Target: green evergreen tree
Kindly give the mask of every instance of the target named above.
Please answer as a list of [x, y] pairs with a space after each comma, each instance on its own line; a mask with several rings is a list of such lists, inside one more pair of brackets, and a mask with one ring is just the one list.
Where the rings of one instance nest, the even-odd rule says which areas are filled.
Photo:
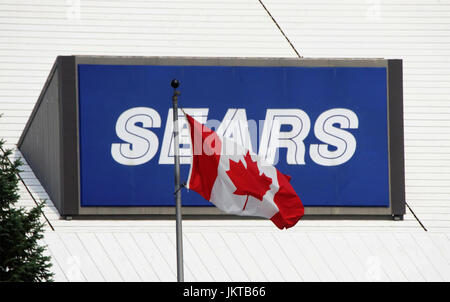
[[17, 176], [22, 162], [18, 159], [13, 162], [9, 161], [8, 157], [12, 154], [11, 150], [3, 149], [4, 141], [0, 139], [0, 281], [24, 282], [41, 281], [52, 281], [53, 274], [50, 270], [51, 264], [50, 257], [43, 255], [45, 247], [40, 244], [40, 240], [43, 238], [44, 224], [40, 221], [44, 200], [37, 206], [28, 211], [21, 207], [15, 206], [19, 199], [18, 188], [19, 177]]

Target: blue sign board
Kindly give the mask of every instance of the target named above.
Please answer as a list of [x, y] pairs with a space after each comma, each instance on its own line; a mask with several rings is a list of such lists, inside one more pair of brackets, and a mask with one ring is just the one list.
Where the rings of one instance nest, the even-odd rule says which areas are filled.
[[[282, 67], [100, 65], [79, 64], [78, 69], [80, 179], [81, 206], [174, 206], [174, 175], [171, 151], [171, 97], [173, 93], [170, 83], [173, 78], [181, 80], [179, 104], [197, 114], [199, 119], [209, 123], [213, 120], [221, 122], [227, 117], [245, 117], [251, 129], [251, 147], [254, 152], [263, 155], [283, 173], [292, 176], [292, 184], [305, 206], [389, 207], [388, 123], [387, 118], [387, 79], [385, 67]], [[182, 191], [183, 206], [211, 206], [200, 195], [191, 191]], [[186, 163], [181, 166], [181, 179], [187, 180], [190, 165]], [[190, 147], [184, 142], [181, 146], [185, 155]]]

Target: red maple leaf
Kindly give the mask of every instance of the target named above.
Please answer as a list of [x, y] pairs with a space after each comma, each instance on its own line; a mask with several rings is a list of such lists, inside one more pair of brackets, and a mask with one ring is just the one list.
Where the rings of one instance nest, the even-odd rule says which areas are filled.
[[230, 169], [226, 172], [229, 177], [235, 186], [237, 190], [232, 194], [241, 195], [247, 195], [247, 198], [243, 208], [244, 211], [248, 200], [248, 196], [252, 196], [261, 201], [262, 201], [263, 197], [268, 190], [270, 190], [270, 186], [272, 183], [272, 179], [268, 177], [263, 173], [261, 175], [256, 162], [252, 160], [252, 159], [248, 151], [244, 158], [246, 163], [246, 168], [242, 161], [235, 162], [230, 159]]

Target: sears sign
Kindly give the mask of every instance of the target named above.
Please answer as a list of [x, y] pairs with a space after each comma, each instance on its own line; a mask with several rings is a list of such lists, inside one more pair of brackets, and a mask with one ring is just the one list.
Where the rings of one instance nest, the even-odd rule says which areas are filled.
[[[248, 64], [243, 60], [218, 59], [212, 60], [204, 59], [198, 64], [191, 60], [152, 64], [77, 64], [78, 81], [79, 187], [81, 207], [119, 207], [174, 206], [173, 149], [173, 128], [170, 81], [174, 78], [181, 80], [179, 104], [184, 110], [222, 135], [232, 138], [263, 157], [285, 174], [292, 176], [291, 182], [306, 207], [391, 207], [390, 185], [388, 64], [386, 60], [375, 64], [341, 63], [334, 64], [314, 62], [296, 64], [293, 59], [280, 64], [270, 60]], [[189, 134], [183, 115], [179, 111], [181, 135], [180, 145], [181, 161], [181, 179], [187, 180], [190, 158]], [[211, 206], [195, 192], [183, 191], [182, 200], [184, 206]]]

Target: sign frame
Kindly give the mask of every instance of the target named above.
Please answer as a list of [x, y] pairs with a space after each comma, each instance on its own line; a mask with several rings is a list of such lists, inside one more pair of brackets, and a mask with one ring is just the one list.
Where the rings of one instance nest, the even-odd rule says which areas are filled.
[[[388, 133], [389, 191], [389, 207], [305, 207], [305, 217], [323, 218], [336, 217], [345, 218], [388, 217], [402, 220], [405, 213], [405, 190], [403, 113], [402, 60], [396, 59], [333, 59], [259, 58], [233, 58], [169, 57], [131, 57], [109, 56], [58, 56], [19, 141], [18, 146], [62, 216], [143, 216], [175, 215], [175, 207], [135, 206], [81, 207], [80, 192], [80, 169], [78, 87], [78, 65], [83, 64], [108, 65], [147, 65], [196, 66], [281, 66], [316, 67], [385, 67], [387, 71], [387, 111]], [[57, 112], [56, 122], [59, 135], [54, 138], [50, 137], [44, 123], [38, 130], [32, 129], [43, 123], [39, 120], [43, 110], [52, 110]], [[230, 216], [221, 212], [216, 207], [183, 207], [183, 215], [206, 217], [211, 215]], [[44, 149], [56, 148], [55, 167], [47, 160], [47, 166], [39, 163], [45, 155], [39, 155], [39, 143], [46, 142]], [[50, 171], [57, 171], [59, 177], [51, 176]], [[170, 95], [167, 102], [170, 104]]]

